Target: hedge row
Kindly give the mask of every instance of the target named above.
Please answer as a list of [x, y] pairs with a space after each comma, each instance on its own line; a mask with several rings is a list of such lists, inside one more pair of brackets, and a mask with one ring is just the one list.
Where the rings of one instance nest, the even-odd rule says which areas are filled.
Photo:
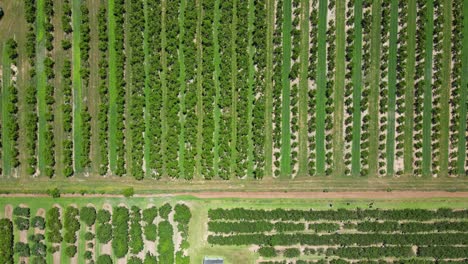
[[106, 210], [102, 209], [98, 211], [97, 218], [96, 235], [97, 241], [103, 244], [107, 244], [112, 238], [113, 231], [112, 229], [112, 225], [110, 224], [111, 216], [110, 212]]
[[99, 68], [99, 82], [98, 86], [99, 94], [99, 107], [98, 118], [99, 122], [98, 129], [99, 153], [99, 175], [105, 175], [108, 171], [109, 160], [108, 157], [108, 127], [109, 129], [108, 120], [109, 104], [108, 81], [108, 71], [109, 67], [108, 62], [108, 20], [107, 15], [108, 11], [106, 7], [100, 6], [98, 14], [98, 34], [99, 60], [98, 64]]
[[4, 218], [0, 220], [0, 230], [2, 235], [0, 237], [0, 262], [3, 263], [8, 264], [12, 264], [14, 263], [13, 254], [13, 243], [14, 239], [13, 230], [13, 223], [8, 219]]
[[283, 23], [283, 0], [276, 1], [275, 24], [273, 39], [273, 44], [274, 48], [273, 53], [273, 124], [273, 154], [274, 156], [273, 161], [274, 175], [279, 177], [280, 173], [281, 147], [281, 136], [282, 104], [282, 69], [283, 65], [282, 56], [283, 51], [282, 42], [282, 37], [283, 31], [282, 27]]
[[129, 212], [126, 207], [119, 206], [113, 209], [112, 220], [112, 235], [113, 233], [112, 242], [112, 248], [114, 253], [117, 258], [122, 258], [126, 256], [128, 252], [129, 233], [128, 232]]
[[224, 245], [270, 245], [274, 246], [305, 245], [340, 245], [345, 246], [356, 245], [365, 246], [378, 244], [395, 245], [403, 246], [407, 245], [411, 246], [416, 245], [420, 246], [423, 245], [465, 245], [468, 238], [467, 233], [439, 233], [417, 234], [327, 234], [304, 234], [297, 233], [293, 234], [275, 234], [271, 235], [257, 234], [240, 234], [227, 236], [209, 235], [208, 240], [209, 244]]
[[144, 158], [143, 154], [144, 142], [143, 135], [145, 131], [145, 121], [144, 117], [145, 99], [144, 88], [145, 90], [145, 65], [141, 62], [145, 61], [144, 42], [145, 21], [144, 10], [144, 4], [142, 0], [132, 0], [130, 3], [130, 9], [127, 16], [129, 25], [128, 29], [129, 41], [130, 45], [129, 50], [128, 62], [130, 69], [129, 87], [130, 101], [128, 106], [128, 113], [129, 123], [128, 132], [131, 142], [131, 151], [130, 160], [126, 162], [130, 169], [129, 173], [136, 179], [140, 180], [144, 178], [143, 163]]
[[[87, 89], [89, 85], [90, 71], [89, 55], [90, 49], [90, 42], [91, 38], [90, 31], [90, 17], [87, 1], [82, 1], [80, 8], [81, 13], [80, 34], [80, 44], [79, 42], [81, 61], [80, 76], [83, 81], [83, 88]], [[88, 105], [84, 102], [81, 112], [81, 136], [82, 140], [81, 149], [82, 147], [80, 160], [81, 164], [80, 167], [84, 168], [88, 167], [91, 163], [90, 155], [91, 135], [91, 116], [88, 109]]]
[[63, 238], [62, 237], [61, 233], [62, 225], [60, 218], [60, 209], [57, 207], [52, 207], [47, 211], [46, 215], [47, 241], [50, 243], [61, 243]]
[[[308, 75], [309, 84], [308, 95], [308, 119], [307, 123], [308, 129], [308, 174], [312, 176], [316, 174], [316, 135], [315, 137], [316, 129], [316, 109], [317, 83], [317, 66], [316, 68], [318, 57], [318, 27], [312, 26], [311, 25], [309, 35], [309, 42]], [[309, 19], [309, 23], [313, 25], [318, 25], [318, 0], [311, 0]]]
[[[161, 152], [162, 136], [162, 121], [161, 115], [162, 105], [162, 89], [161, 76], [162, 72], [161, 57], [161, 30], [162, 32], [161, 23], [162, 19], [161, 0], [148, 0], [146, 8], [148, 9], [147, 32], [148, 37], [147, 41], [148, 49], [151, 51], [148, 59], [149, 67], [149, 78], [148, 82], [150, 94], [145, 95], [148, 101], [148, 105], [146, 110], [149, 117], [148, 120], [149, 123], [148, 136], [150, 144], [149, 147], [149, 159], [146, 173], [152, 177], [159, 178], [162, 176], [163, 160]], [[152, 125], [154, 124], [161, 124], [161, 125]]]
[[297, 221], [304, 218], [306, 221], [319, 220], [332, 220], [339, 221], [358, 220], [368, 218], [383, 220], [414, 220], [423, 221], [448, 218], [459, 219], [464, 219], [468, 218], [468, 210], [458, 210], [456, 211], [449, 209], [428, 210], [424, 209], [409, 209], [387, 210], [364, 209], [350, 210], [343, 209], [318, 211], [312, 210], [293, 210], [277, 209], [273, 210], [253, 209], [236, 208], [230, 209], [217, 208], [219, 209], [209, 209], [208, 215], [211, 221], [222, 220], [266, 220]]
[[[26, 172], [28, 175], [32, 175], [36, 173], [37, 161], [36, 153], [37, 151], [37, 124], [38, 120], [37, 111], [37, 91], [35, 86], [32, 81], [26, 88], [25, 94], [25, 103], [26, 115], [25, 120], [26, 128], [25, 132], [26, 144], [26, 151], [27, 167]], [[36, 0], [25, 0], [25, 15], [27, 23], [28, 23], [26, 53], [28, 57], [31, 70], [29, 72], [29, 79], [35, 80], [36, 76], [35, 66], [36, 50], [36, 36], [35, 32], [36, 10]]]
[[132, 206], [131, 211], [130, 227], [129, 238], [129, 244], [130, 252], [133, 254], [137, 254], [143, 250], [144, 246], [143, 237], [142, 238], [141, 216], [141, 211], [138, 207], [134, 206]]

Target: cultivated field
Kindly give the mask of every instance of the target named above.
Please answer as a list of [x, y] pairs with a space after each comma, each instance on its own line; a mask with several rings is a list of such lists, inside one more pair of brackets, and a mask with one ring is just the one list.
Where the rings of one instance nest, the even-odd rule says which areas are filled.
[[1, 56], [1, 175], [5, 179], [53, 178], [123, 176], [138, 179], [181, 179], [202, 181], [206, 179], [308, 179], [312, 176], [339, 178], [346, 176], [365, 176], [391, 180], [396, 177], [451, 178], [465, 176], [468, 171], [467, 145], [468, 63], [468, 4], [461, 0], [349, 0], [345, 1], [325, 0], [177, 0], [33, 0], [9, 1], [1, 0], [0, 4], [6, 13], [0, 22]]
[[57, 199], [41, 197], [33, 200], [27, 197], [0, 198], [0, 225], [2, 232], [0, 261], [6, 264], [11, 257], [17, 263], [80, 263], [201, 263], [204, 256], [223, 257], [226, 264], [253, 263], [351, 263], [359, 260], [363, 263], [467, 263], [467, 222], [466, 198], [437, 198], [387, 199], [379, 197], [370, 199], [263, 199], [241, 198], [197, 198], [192, 196], [123, 198], [102, 197], [61, 198]]

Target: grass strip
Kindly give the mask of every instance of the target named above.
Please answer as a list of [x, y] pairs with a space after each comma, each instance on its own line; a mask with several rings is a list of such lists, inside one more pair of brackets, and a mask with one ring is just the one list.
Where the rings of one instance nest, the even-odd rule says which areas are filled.
[[450, 107], [449, 103], [450, 97], [452, 64], [451, 56], [452, 22], [452, 0], [443, 0], [443, 17], [444, 25], [443, 23], [442, 58], [442, 68], [441, 72], [442, 76], [442, 85], [440, 99], [441, 104], [440, 111], [440, 175], [448, 175], [449, 153], [449, 137], [450, 115]]
[[425, 81], [424, 92], [423, 115], [423, 146], [422, 153], [423, 151], [422, 164], [422, 176], [431, 176], [431, 160], [432, 152], [431, 154], [432, 147], [431, 130], [432, 124], [431, 120], [432, 116], [432, 86], [433, 54], [433, 43], [434, 21], [434, 4], [433, 0], [428, 0], [426, 3], [427, 13], [426, 11], [425, 36], [425, 66], [424, 77]]
[[113, 173], [117, 167], [117, 140], [116, 136], [117, 126], [117, 99], [118, 93], [116, 85], [117, 81], [116, 68], [117, 67], [116, 62], [117, 56], [115, 48], [115, 32], [116, 24], [114, 14], [114, 6], [115, 8], [114, 0], [108, 0], [108, 13], [109, 53], [109, 118], [109, 163], [110, 169]]
[[291, 41], [292, 19], [292, 5], [291, 0], [284, 0], [283, 5], [283, 18], [284, 16], [283, 25], [283, 54], [282, 77], [282, 117], [281, 138], [282, 136], [280, 171], [280, 176], [283, 178], [288, 178], [291, 174], [291, 145], [290, 112], [290, 82], [289, 75], [291, 67]]
[[80, 35], [81, 15], [81, 0], [72, 0], [72, 23], [73, 27], [72, 46], [72, 72], [73, 94], [73, 128], [74, 166], [75, 172], [79, 173], [82, 172], [82, 146], [83, 142], [82, 127], [82, 94], [81, 65]]
[[308, 71], [309, 61], [308, 57], [309, 41], [309, 0], [301, 0], [302, 13], [301, 14], [301, 41], [300, 39], [301, 46], [300, 59], [301, 63], [300, 67], [299, 84], [299, 136], [298, 165], [299, 167], [297, 176], [307, 176], [308, 172], [308, 121], [308, 101], [307, 103], [308, 95]]
[[327, 8], [328, 0], [319, 0], [318, 41], [318, 51], [317, 74], [317, 93], [316, 116], [316, 161], [317, 175], [323, 175], [325, 172], [325, 122], [326, 114], [325, 110], [326, 104], [326, 89], [327, 79], [326, 72], [327, 54], [326, 49], [327, 21], [328, 10]]
[[335, 104], [334, 121], [333, 128], [335, 129], [333, 132], [333, 155], [334, 159], [333, 163], [335, 167], [335, 175], [344, 175], [344, 163], [343, 165], [344, 157], [344, 139], [343, 135], [344, 103], [345, 95], [344, 97], [345, 81], [345, 51], [346, 41], [345, 20], [346, 16], [345, 15], [346, 5], [345, 1], [336, 1], [336, 56], [335, 60], [336, 62], [335, 83], [334, 100]]
[[267, 24], [266, 62], [265, 84], [265, 169], [264, 176], [273, 176], [272, 166], [273, 164], [273, 120], [272, 116], [273, 110], [273, 42], [274, 22], [275, 4], [274, 0], [266, 0]]
[[380, 59], [381, 35], [381, 8], [382, 10], [381, 0], [373, 0], [372, 5], [372, 20], [370, 40], [370, 69], [368, 78], [370, 79], [369, 83], [370, 87], [369, 104], [369, 129], [370, 133], [369, 144], [369, 154], [368, 158], [369, 166], [369, 175], [378, 176], [379, 138], [379, 99], [380, 87], [379, 83], [380, 79], [380, 65], [381, 57]]
[[362, 0], [356, 0], [354, 8], [355, 18], [355, 22], [354, 26], [355, 32], [353, 59], [352, 63], [354, 64], [353, 69], [354, 69], [352, 78], [353, 86], [353, 104], [354, 112], [353, 110], [352, 153], [352, 175], [360, 175], [360, 156], [361, 148], [360, 150], [361, 128], [361, 99], [362, 77], [361, 67], [362, 59]]
[[46, 109], [47, 108], [46, 101], [46, 77], [44, 61], [46, 55], [45, 44], [45, 0], [37, 0], [36, 21], [36, 70], [37, 74], [36, 79], [38, 118], [38, 169], [42, 174], [45, 170], [46, 165], [45, 162], [44, 155], [47, 150], [46, 147], [46, 136], [47, 130]]
[[405, 108], [404, 141], [404, 174], [413, 174], [413, 141], [414, 113], [413, 109], [414, 105], [414, 90], [415, 86], [414, 82], [415, 70], [415, 66], [416, 30], [416, 16], [417, 12], [416, 5], [416, 0], [408, 0], [408, 25], [407, 30], [408, 34], [407, 47], [408, 55], [407, 60], [405, 80], [407, 85], [405, 93]]
[[462, 81], [460, 97], [460, 111], [459, 115], [460, 119], [459, 124], [459, 134], [458, 149], [457, 166], [457, 170], [459, 175], [463, 175], [466, 173], [465, 168], [466, 152], [467, 144], [466, 138], [467, 122], [468, 86], [468, 5], [465, 1], [463, 4], [463, 38], [462, 61]]
[[387, 160], [387, 175], [394, 175], [395, 144], [395, 122], [396, 100], [396, 79], [397, 51], [398, 45], [397, 41], [398, 33], [398, 0], [392, 0], [390, 10], [390, 24], [389, 51], [388, 74], [388, 119], [387, 136], [386, 140]]

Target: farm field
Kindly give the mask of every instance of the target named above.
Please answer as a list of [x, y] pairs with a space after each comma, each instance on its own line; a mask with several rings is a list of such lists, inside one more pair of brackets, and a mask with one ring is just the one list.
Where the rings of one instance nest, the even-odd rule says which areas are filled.
[[0, 197], [0, 223], [2, 231], [2, 264], [9, 261], [32, 263], [78, 263], [160, 263], [201, 263], [204, 257], [222, 257], [227, 264], [248, 263], [350, 263], [355, 260], [361, 260], [365, 263], [402, 263], [465, 263], [468, 257], [466, 250], [468, 216], [466, 209], [467, 198], [439, 198], [387, 199], [383, 198], [313, 199], [265, 199], [239, 198], [198, 198], [194, 196], [107, 197], [84, 197], [77, 199], [73, 197], [49, 198], [43, 197], [32, 200], [27, 197]]
[[[1, 178], [29, 179], [48, 178], [126, 177], [135, 179], [180, 180], [288, 179], [366, 177], [390, 181], [400, 177], [446, 178], [465, 177], [468, 173], [467, 138], [468, 70], [468, 4], [461, 0], [413, 0], [402, 2], [391, 0], [309, 0], [218, 1], [214, 0], [173, 1], [161, 0], [24, 0], [13, 5], [0, 0], [5, 14], [0, 22], [1, 52]], [[22, 21], [12, 28], [14, 20]]]

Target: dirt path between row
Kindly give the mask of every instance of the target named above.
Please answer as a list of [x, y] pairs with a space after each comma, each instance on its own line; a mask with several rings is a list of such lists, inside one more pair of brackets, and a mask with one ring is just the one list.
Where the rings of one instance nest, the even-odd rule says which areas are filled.
[[[422, 198], [468, 198], [468, 192], [457, 192], [435, 191], [430, 191], [426, 192], [422, 191], [396, 191], [388, 192], [371, 191], [367, 192], [209, 192], [189, 193], [183, 192], [179, 193], [161, 194], [137, 194], [133, 197], [142, 197], [146, 198], [159, 197], [192, 196], [199, 198], [206, 198], [210, 199], [221, 198], [256, 198], [265, 199], [280, 198], [303, 199], [323, 199], [346, 198], [358, 199], [362, 198], [367, 199], [399, 199]], [[83, 195], [79, 194], [63, 194], [62, 197], [105, 198], [122, 198], [124, 195], [110, 194], [87, 194]], [[45, 194], [21, 194], [0, 194], [0, 197], [49, 197]]]

